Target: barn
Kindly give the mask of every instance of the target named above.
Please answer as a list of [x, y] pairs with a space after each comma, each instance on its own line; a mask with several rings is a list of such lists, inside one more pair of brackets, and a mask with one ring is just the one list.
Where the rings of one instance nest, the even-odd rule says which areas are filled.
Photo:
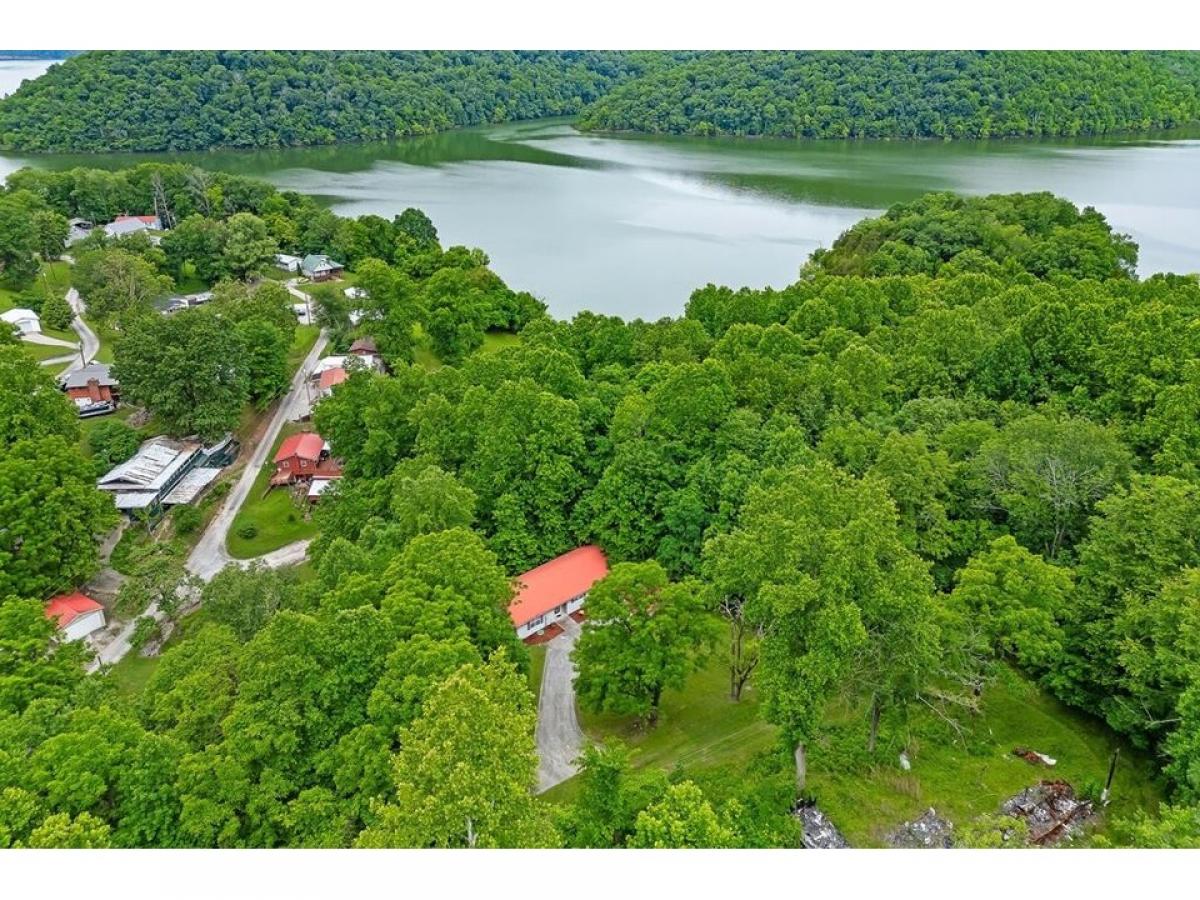
[[607, 575], [608, 567], [605, 555], [598, 546], [585, 545], [560, 556], [518, 576], [516, 594], [509, 607], [509, 614], [519, 637], [523, 640], [533, 638], [548, 627], [581, 609], [593, 584]]

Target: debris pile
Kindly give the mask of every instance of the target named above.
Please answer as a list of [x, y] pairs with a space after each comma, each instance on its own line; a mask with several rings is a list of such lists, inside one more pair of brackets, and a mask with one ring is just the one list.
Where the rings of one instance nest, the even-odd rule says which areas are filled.
[[1023, 819], [1027, 822], [1030, 842], [1039, 845], [1051, 845], [1065, 839], [1070, 839], [1083, 829], [1094, 815], [1093, 805], [1090, 801], [1078, 799], [1069, 783], [1059, 780], [1050, 781], [1045, 780], [1020, 792], [1002, 805], [1001, 810], [1004, 814]]
[[1040, 765], [1051, 767], [1056, 765], [1057, 760], [1045, 754], [1023, 747], [1018, 747], [1013, 749], [1012, 753], [1033, 765]]
[[808, 849], [844, 849], [850, 846], [842, 834], [818, 808], [810, 802], [801, 802], [793, 813], [801, 822], [803, 846]]
[[953, 846], [953, 826], [950, 821], [939, 816], [933, 808], [929, 808], [922, 816], [910, 822], [906, 822], [886, 836], [886, 843], [892, 847], [906, 849], [949, 848]]

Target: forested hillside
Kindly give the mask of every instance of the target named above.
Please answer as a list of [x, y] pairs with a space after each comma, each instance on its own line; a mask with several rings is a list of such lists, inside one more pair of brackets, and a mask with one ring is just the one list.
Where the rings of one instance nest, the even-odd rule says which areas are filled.
[[[89, 302], [119, 330], [114, 366], [155, 418], [168, 419], [192, 397], [279, 383], [254, 369], [288, 300], [267, 275], [275, 250], [337, 250], [364, 291], [357, 322], [337, 285], [313, 301], [335, 351], [372, 336], [391, 372], [356, 371], [315, 407], [314, 426], [345, 464], [345, 476], [320, 499], [306, 565], [300, 572], [231, 566], [204, 586], [198, 612], [171, 605], [177, 633], [140, 686], [117, 681], [115, 670], [84, 675], [84, 647], [58, 639], [40, 604], [96, 570], [95, 540], [115, 515], [93, 488], [70, 404], [12, 337], [0, 336], [0, 847], [527, 847], [797, 846], [796, 798], [873, 817], [866, 839], [899, 823], [879, 819], [889, 789], [915, 814], [958, 793], [957, 842], [1025, 846], [1024, 822], [995, 813], [1003, 799], [985, 775], [1001, 768], [1020, 786], [1072, 770], [1079, 794], [1098, 803], [1111, 747], [1125, 747], [1115, 799], [1076, 840], [1152, 846], [1200, 845], [1200, 302], [1196, 277], [1132, 274], [1137, 249], [1096, 213], [1043, 193], [963, 199], [934, 194], [855, 226], [783, 290], [700, 287], [680, 317], [649, 322], [585, 313], [561, 322], [491, 273], [482, 250], [444, 246], [422, 212], [342, 219], [308, 199], [242, 178], [151, 164], [126, 171], [18, 172], [0, 197], [3, 279], [28, 282], [69, 216], [148, 211], [157, 187], [178, 220], [161, 243], [97, 236], [74, 246]], [[733, 759], [679, 731], [677, 765], [636, 767], [616, 740], [589, 748], [569, 795], [538, 798], [533, 652], [517, 640], [506, 611], [516, 573], [587, 541], [601, 545], [613, 569], [593, 590], [575, 659], [583, 715], [625, 719], [646, 742], [677, 725], [663, 697], [689, 689], [716, 721], [746, 713], [724, 747], [766, 734], [755, 750]], [[1098, 759], [1063, 758], [1050, 776], [996, 742], [999, 689], [1016, 741], [1097, 735]], [[218, 288], [206, 307], [161, 317], [148, 302], [163, 280], [203, 270]], [[152, 555], [155, 597], [180, 590]], [[485, 332], [505, 331], [508, 342], [483, 353]], [[236, 422], [240, 403], [228, 402], [220, 426]], [[1011, 708], [1039, 710], [1035, 728]], [[180, 431], [212, 423], [169, 420]]]
[[583, 129], [702, 135], [758, 135], [803, 138], [957, 138], [1090, 135], [1171, 127], [1200, 120], [1200, 54], [1181, 52], [901, 52], [408, 52], [92, 51], [70, 59], [0, 102], [0, 148], [33, 152], [194, 150], [221, 147], [275, 147], [364, 141], [423, 134], [478, 124], [578, 114]]
[[626, 83], [589, 107], [580, 120], [585, 129], [702, 135], [755, 135], [800, 138], [964, 138], [1097, 135], [1120, 131], [1170, 127], [1200, 120], [1200, 55], [1183, 53], [1031, 51], [959, 52], [934, 51], [808, 52], [755, 52], [714, 52]]
[[665, 54], [590, 52], [131, 51], [94, 51], [72, 58], [22, 88], [0, 104], [0, 147], [30, 151], [120, 151], [193, 150], [217, 147], [271, 147], [363, 141], [424, 134], [478, 124], [573, 114], [617, 83], [666, 58]]

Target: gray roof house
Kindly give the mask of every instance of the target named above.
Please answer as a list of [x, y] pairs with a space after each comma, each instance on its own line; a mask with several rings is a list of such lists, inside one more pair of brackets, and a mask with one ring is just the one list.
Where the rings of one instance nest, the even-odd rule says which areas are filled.
[[92, 362], [82, 368], [71, 371], [62, 378], [61, 383], [64, 390], [77, 389], [86, 389], [91, 381], [95, 380], [100, 387], [111, 387], [118, 386], [119, 382], [112, 376], [110, 367], [106, 363]]
[[344, 270], [344, 266], [340, 263], [323, 254], [310, 254], [301, 261], [300, 270], [304, 276], [314, 281], [321, 281], [340, 276]]
[[116, 466], [97, 480], [97, 488], [111, 493], [118, 509], [131, 514], [142, 509], [157, 515], [166, 498], [194, 467], [201, 457], [201, 447], [198, 443], [178, 441], [163, 437], [155, 437], [145, 442], [132, 458]]

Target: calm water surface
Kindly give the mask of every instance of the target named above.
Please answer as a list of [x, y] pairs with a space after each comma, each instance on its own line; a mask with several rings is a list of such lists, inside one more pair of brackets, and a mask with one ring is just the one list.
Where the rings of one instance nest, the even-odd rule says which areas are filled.
[[1048, 190], [1102, 210], [1117, 229], [1131, 234], [1141, 246], [1140, 271], [1200, 271], [1200, 132], [1165, 137], [1064, 142], [851, 143], [581, 135], [562, 120], [475, 129], [392, 143], [274, 151], [56, 157], [0, 157], [0, 178], [21, 165], [118, 167], [151, 158], [189, 161], [211, 168], [265, 178], [280, 187], [318, 195], [340, 214], [396, 214], [409, 205], [422, 208], [434, 219], [444, 243], [483, 247], [509, 285], [543, 297], [555, 315], [566, 317], [581, 309], [648, 318], [680, 314], [690, 291], [709, 282], [740, 286], [786, 286], [809, 254], [861, 218], [934, 189], [976, 194], [1004, 191]]
[[49, 66], [63, 60], [43, 59], [0, 59], [0, 97], [4, 97], [16, 90], [24, 80], [37, 78], [47, 70]]

